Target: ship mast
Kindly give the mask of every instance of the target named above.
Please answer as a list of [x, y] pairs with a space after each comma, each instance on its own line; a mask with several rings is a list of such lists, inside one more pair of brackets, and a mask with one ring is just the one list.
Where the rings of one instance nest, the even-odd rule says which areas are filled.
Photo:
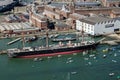
[[81, 28], [82, 28], [81, 32], [82, 36], [82, 42], [84, 42], [84, 33], [83, 26], [83, 22]]
[[48, 37], [49, 33], [48, 35], [48, 29], [46, 32], [46, 47], [49, 48]]
[[23, 26], [22, 29], [22, 48], [26, 47], [25, 46], [25, 41], [24, 37]]

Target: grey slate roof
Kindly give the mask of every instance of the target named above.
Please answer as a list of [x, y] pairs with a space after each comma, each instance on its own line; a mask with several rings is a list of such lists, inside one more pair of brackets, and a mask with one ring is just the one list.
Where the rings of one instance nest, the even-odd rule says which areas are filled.
[[120, 22], [120, 17], [116, 17], [118, 18], [114, 18], [114, 20], [119, 20]]
[[79, 20], [82, 22], [83, 22], [94, 25], [95, 24], [100, 22], [111, 21], [112, 19], [99, 16], [95, 16], [93, 17], [89, 17], [82, 19]]
[[98, 6], [102, 4], [99, 2], [76, 2], [75, 5], [78, 6]]
[[53, 2], [50, 4], [48, 5], [54, 6], [58, 8], [63, 8], [61, 7], [67, 3], [59, 2]]
[[[74, 2], [75, 6], [99, 6], [100, 4], [100, 2], [75, 2], [75, 4]], [[48, 5], [54, 6], [58, 8], [62, 8], [62, 6], [67, 4], [68, 3], [60, 2], [53, 2], [50, 4]]]

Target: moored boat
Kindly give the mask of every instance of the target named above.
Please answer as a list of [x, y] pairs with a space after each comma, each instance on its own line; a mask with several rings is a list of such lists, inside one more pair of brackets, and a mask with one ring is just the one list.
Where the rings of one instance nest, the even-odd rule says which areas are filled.
[[[29, 47], [24, 47], [24, 36], [23, 39], [23, 48], [19, 49], [20, 48], [8, 49], [7, 52], [8, 56], [12, 58], [21, 57], [27, 57], [25, 58], [32, 57], [37, 57], [48, 56], [61, 55], [66, 54], [70, 54], [80, 52], [85, 50], [94, 49], [96, 48], [99, 43], [100, 42], [90, 41], [84, 41], [84, 36], [82, 36], [82, 41], [78, 43], [72, 43], [70, 40], [68, 43], [64, 44], [61, 42], [58, 43], [60, 44], [52, 45], [54, 46], [47, 44], [49, 43], [48, 38], [49, 40], [48, 31], [46, 31], [46, 46]], [[83, 30], [82, 33], [83, 35]]]
[[7, 52], [8, 56], [13, 58], [20, 57], [27, 57], [25, 58], [30, 57], [36, 57], [47, 56], [60, 55], [65, 54], [69, 54], [77, 52], [79, 52], [90, 49], [95, 49], [96, 47], [99, 43], [97, 42], [98, 43], [91, 41], [87, 42], [77, 43], [73, 43], [69, 44], [71, 43], [65, 44], [59, 43], [59, 45], [56, 45], [48, 47], [38, 46], [40, 47], [24, 47], [21, 49], [16, 48], [12, 49], [8, 49]]
[[39, 38], [37, 36], [33, 36], [33, 37], [26, 38], [26, 42], [32, 42], [37, 40]]
[[67, 37], [65, 38], [60, 39], [62, 38], [59, 39], [52, 39], [53, 42], [66, 41], [72, 41], [77, 39], [75, 38], [73, 38], [69, 37], [71, 38]]

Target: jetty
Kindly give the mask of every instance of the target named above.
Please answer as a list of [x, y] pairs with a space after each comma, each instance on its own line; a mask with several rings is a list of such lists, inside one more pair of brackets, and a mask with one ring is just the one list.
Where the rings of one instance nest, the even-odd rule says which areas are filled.
[[98, 44], [100, 41], [100, 44], [103, 40], [107, 39], [105, 37], [97, 41]]
[[96, 42], [100, 42], [100, 44], [104, 44], [113, 45], [118, 45], [119, 42], [120, 44], [120, 40], [105, 40], [106, 38], [105, 37], [100, 40]]
[[120, 42], [120, 40], [109, 40], [100, 42], [101, 44], [105, 44], [114, 45], [118, 45]]
[[7, 52], [7, 50], [1, 50], [0, 52], [0, 56], [2, 54], [6, 54]]
[[[104, 44], [113, 45], [118, 45], [120, 42], [120, 36], [118, 34], [114, 33], [113, 34], [109, 34], [103, 35], [106, 37], [104, 39], [100, 41], [100, 44]], [[110, 38], [110, 39], [109, 40], [109, 38]]]
[[14, 40], [7, 43], [9, 45], [14, 43], [20, 40], [22, 38], [18, 38]]

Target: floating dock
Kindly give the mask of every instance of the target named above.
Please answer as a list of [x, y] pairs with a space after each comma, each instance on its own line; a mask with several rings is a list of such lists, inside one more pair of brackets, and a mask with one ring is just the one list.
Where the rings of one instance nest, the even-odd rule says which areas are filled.
[[20, 40], [22, 38], [18, 38], [14, 40], [7, 43], [9, 45], [14, 43]]

